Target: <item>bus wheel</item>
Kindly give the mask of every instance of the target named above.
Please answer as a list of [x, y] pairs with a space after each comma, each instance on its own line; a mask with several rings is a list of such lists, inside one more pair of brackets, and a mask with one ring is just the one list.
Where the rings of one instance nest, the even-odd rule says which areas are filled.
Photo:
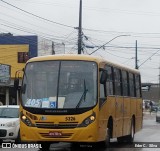
[[106, 137], [104, 141], [100, 142], [100, 145], [104, 148], [109, 148], [110, 142], [111, 132], [109, 128], [107, 128], [107, 130]]
[[134, 120], [132, 119], [131, 124], [131, 128], [130, 132], [131, 130], [130, 135], [129, 134], [127, 138], [128, 142], [132, 143], [134, 141], [134, 137], [135, 129]]
[[121, 136], [123, 137], [118, 137], [117, 139], [118, 143], [121, 143], [126, 141], [127, 140], [126, 136]]
[[117, 138], [117, 140], [119, 143], [126, 142], [132, 143], [134, 139], [134, 132], [135, 134], [134, 127], [134, 122], [132, 118], [131, 124], [130, 135], [122, 136]]
[[80, 143], [77, 142], [73, 142], [71, 145], [71, 149], [73, 149], [80, 148]]
[[44, 142], [40, 142], [42, 148], [38, 149], [41, 151], [49, 151], [50, 145], [50, 143]]
[[21, 141], [20, 134], [20, 130], [19, 130], [17, 138], [15, 139], [15, 143], [20, 143]]

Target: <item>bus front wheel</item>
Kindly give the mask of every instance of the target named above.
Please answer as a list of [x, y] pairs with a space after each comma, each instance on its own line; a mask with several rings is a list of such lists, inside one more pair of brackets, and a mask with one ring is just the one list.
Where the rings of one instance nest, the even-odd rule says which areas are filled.
[[40, 142], [41, 146], [40, 151], [49, 151], [50, 145], [50, 143], [46, 142]]
[[21, 141], [20, 134], [20, 130], [19, 130], [17, 138], [15, 139], [15, 143], [20, 143]]
[[100, 145], [104, 148], [109, 148], [111, 135], [111, 132], [109, 128], [107, 128], [106, 136], [104, 141], [100, 142]]

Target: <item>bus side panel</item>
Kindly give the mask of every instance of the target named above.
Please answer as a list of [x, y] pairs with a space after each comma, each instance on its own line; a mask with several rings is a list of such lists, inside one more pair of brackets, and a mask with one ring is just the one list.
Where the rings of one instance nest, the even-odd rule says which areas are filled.
[[136, 123], [135, 132], [140, 131], [138, 130], [142, 129], [142, 124], [143, 118], [142, 113], [143, 115], [142, 109], [142, 105], [143, 107], [142, 102], [143, 102], [141, 98], [137, 99], [136, 103], [137, 101], [136, 108], [137, 108], [136, 115]]
[[131, 134], [130, 133], [130, 127], [131, 122], [130, 118], [131, 120], [130, 113], [131, 109], [130, 102], [130, 98], [126, 97], [124, 97], [124, 111], [123, 116], [124, 120], [123, 125], [123, 136]]
[[131, 107], [130, 118], [131, 121], [133, 115], [134, 116], [136, 117], [136, 106], [137, 102], [136, 104], [137, 100], [136, 98], [130, 98], [130, 105]]
[[113, 122], [114, 128], [115, 136], [118, 137], [123, 135], [123, 97], [116, 96], [115, 99], [116, 99], [115, 102], [115, 117], [114, 124]]
[[105, 139], [106, 131], [107, 126], [109, 117], [112, 116], [112, 118], [115, 118], [115, 97], [109, 96], [106, 101], [102, 106], [100, 109], [99, 116], [99, 124], [98, 135], [99, 135], [98, 139], [99, 141], [103, 141]]

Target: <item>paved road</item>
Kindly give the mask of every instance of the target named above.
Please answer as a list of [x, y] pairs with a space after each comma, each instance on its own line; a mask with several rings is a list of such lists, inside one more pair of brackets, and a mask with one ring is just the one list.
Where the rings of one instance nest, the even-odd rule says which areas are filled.
[[[153, 113], [150, 115], [148, 112], [144, 113], [143, 128], [142, 130], [135, 134], [135, 143], [131, 145], [127, 144], [118, 144], [116, 140], [117, 139], [112, 139], [111, 146], [111, 148], [109, 149], [103, 150], [105, 149], [100, 149], [100, 147], [96, 148], [96, 149], [91, 146], [86, 147], [86, 145], [81, 145], [81, 147], [79, 149], [81, 151], [129, 151], [160, 151], [160, 123], [157, 123], [155, 119], [156, 114], [154, 113]], [[57, 144], [52, 144], [50, 150], [51, 151], [77, 151], [78, 149], [73, 149], [71, 148], [69, 143], [59, 143]], [[0, 151], [39, 151], [39, 149], [6, 149], [0, 148]], [[159, 148], [156, 147], [157, 144]], [[158, 142], [159, 140], [159, 143], [155, 143]], [[150, 147], [150, 148], [147, 147], [151, 146]]]

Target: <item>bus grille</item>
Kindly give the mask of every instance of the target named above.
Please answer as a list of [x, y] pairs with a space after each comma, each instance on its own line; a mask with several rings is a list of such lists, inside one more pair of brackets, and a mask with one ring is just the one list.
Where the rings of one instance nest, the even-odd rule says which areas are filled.
[[71, 137], [73, 133], [63, 133], [62, 135], [58, 136], [53, 135], [49, 135], [49, 133], [40, 133], [41, 136], [47, 138], [70, 138]]
[[78, 126], [78, 122], [68, 122], [70, 123], [66, 122], [61, 122], [57, 124], [56, 124], [52, 122], [48, 122], [50, 123], [46, 122], [45, 123], [43, 122], [36, 122], [35, 126], [38, 128], [54, 129], [70, 129], [71, 128], [72, 129], [77, 127]]

